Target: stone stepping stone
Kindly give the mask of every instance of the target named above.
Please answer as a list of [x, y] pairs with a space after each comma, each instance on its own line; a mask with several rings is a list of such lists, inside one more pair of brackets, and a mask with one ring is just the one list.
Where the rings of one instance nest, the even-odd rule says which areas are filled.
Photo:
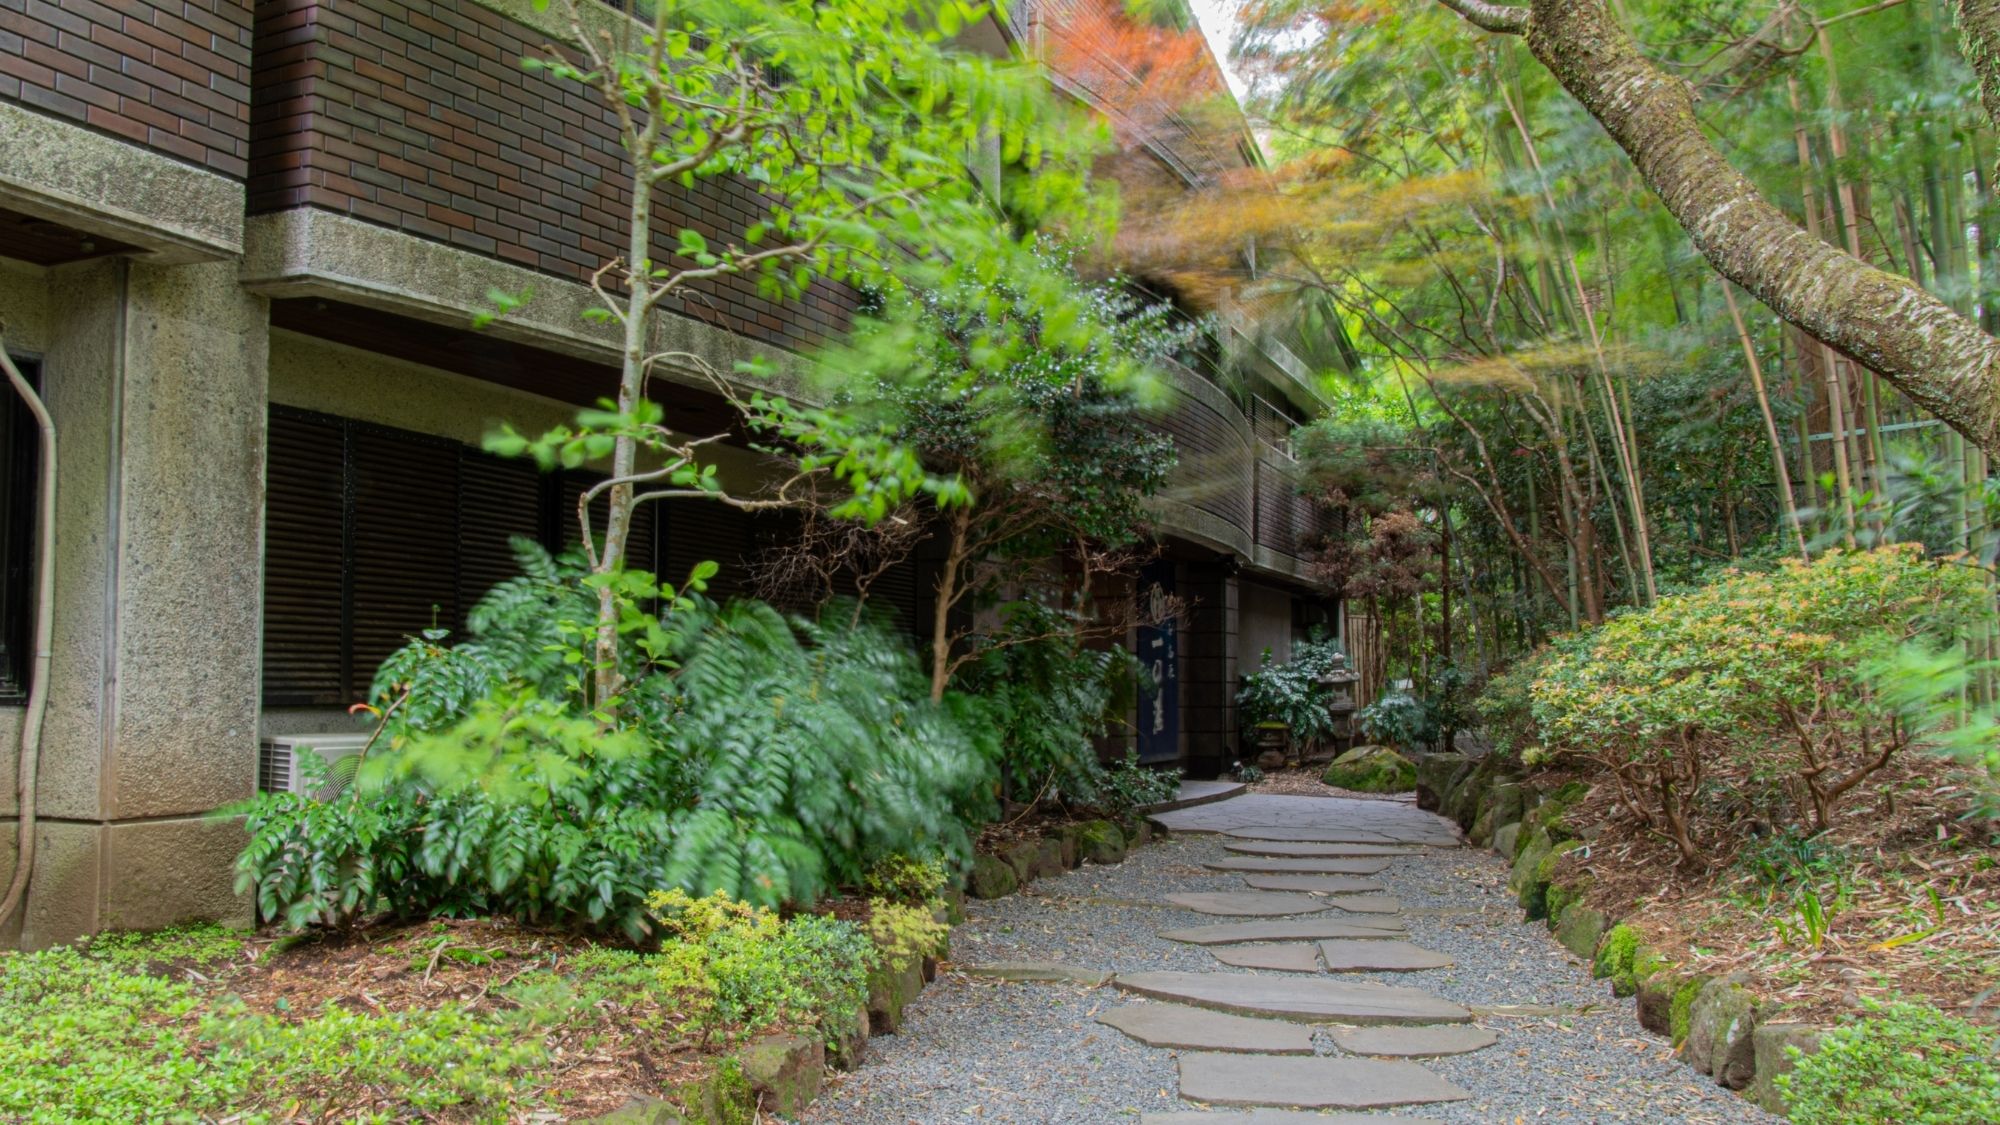
[[1211, 946], [1208, 951], [1221, 963], [1235, 967], [1313, 973], [1320, 971], [1321, 965], [1317, 947], [1311, 944], [1297, 943], [1293, 944], [1256, 944], [1237, 946]]
[[1279, 841], [1247, 841], [1238, 840], [1225, 843], [1225, 851], [1241, 855], [1276, 857], [1349, 857], [1406, 856], [1420, 854], [1417, 848], [1365, 843], [1326, 843]]
[[1244, 877], [1246, 885], [1256, 889], [1278, 891], [1291, 891], [1318, 894], [1350, 894], [1360, 892], [1380, 892], [1386, 889], [1381, 884], [1372, 880], [1352, 876], [1287, 874], [1265, 875], [1251, 874]]
[[1444, 968], [1454, 964], [1453, 958], [1400, 940], [1327, 940], [1319, 943], [1319, 950], [1329, 971], [1338, 972], [1359, 971], [1405, 972]]
[[1335, 895], [1317, 900], [1347, 912], [1373, 914], [1399, 914], [1403, 908], [1399, 899], [1386, 896], [1356, 895]]
[[1303, 1018], [1315, 1022], [1332, 1022], [1353, 1025], [1468, 1023], [1473, 1015], [1465, 1008], [1417, 989], [1369, 982], [1318, 978], [1276, 977], [1242, 973], [1157, 971], [1117, 974], [1113, 984], [1123, 991], [1237, 1014]]
[[1204, 914], [1247, 917], [1292, 915], [1317, 912], [1327, 909], [1328, 900], [1305, 895], [1250, 891], [1246, 892], [1193, 892], [1166, 895], [1167, 903]]
[[1399, 1117], [1377, 1113], [1313, 1113], [1304, 1109], [1253, 1109], [1247, 1113], [1205, 1113], [1198, 1108], [1182, 1113], [1139, 1113], [1137, 1125], [1382, 1125], [1382, 1121], [1393, 1121], [1398, 1125], [1445, 1125], [1435, 1117]]
[[1366, 1059], [1274, 1057], [1192, 1053], [1179, 1057], [1181, 1098], [1218, 1105], [1361, 1109], [1466, 1100], [1473, 1095], [1414, 1063]]
[[1141, 1115], [1140, 1125], [1378, 1125], [1385, 1122], [1397, 1125], [1445, 1125], [1436, 1119], [1391, 1115], [1339, 1113], [1331, 1114], [1294, 1110], [1257, 1109], [1244, 1112], [1215, 1112], [1193, 1111]]
[[1336, 1028], [1331, 1033], [1335, 1043], [1342, 1049], [1359, 1055], [1410, 1057], [1434, 1057], [1470, 1053], [1493, 1045], [1499, 1038], [1497, 1032], [1476, 1026]]
[[1113, 976], [1111, 972], [1051, 962], [1002, 962], [963, 966], [959, 969], [967, 975], [992, 978], [1013, 982], [1075, 983], [1094, 988], [1109, 982]]
[[1222, 924], [1164, 931], [1157, 936], [1167, 940], [1199, 945], [1210, 945], [1261, 942], [1307, 941], [1325, 939], [1393, 939], [1405, 934], [1404, 925], [1397, 919], [1386, 917], [1367, 917], [1347, 919], [1323, 917], [1297, 920]]
[[1313, 1055], [1312, 1027], [1270, 1019], [1259, 1019], [1166, 1003], [1145, 1003], [1122, 1006], [1099, 1015], [1096, 1020], [1148, 1045], [1161, 1048], [1282, 1055]]
[[1386, 858], [1332, 859], [1325, 858], [1233, 856], [1222, 860], [1204, 864], [1208, 869], [1219, 871], [1276, 874], [1307, 874], [1363, 876], [1378, 874], [1389, 866], [1391, 861]]
[[1250, 826], [1227, 829], [1223, 834], [1233, 838], [1249, 840], [1357, 844], [1363, 843], [1421, 845], [1457, 847], [1462, 841], [1443, 830], [1418, 827], [1385, 827], [1378, 830], [1340, 827], [1275, 825], [1271, 826]]

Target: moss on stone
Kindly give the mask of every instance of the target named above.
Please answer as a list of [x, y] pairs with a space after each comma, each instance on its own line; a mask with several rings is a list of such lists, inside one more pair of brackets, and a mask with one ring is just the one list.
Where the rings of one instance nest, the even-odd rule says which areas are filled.
[[1671, 1042], [1677, 1047], [1684, 1042], [1688, 1034], [1690, 1023], [1690, 1012], [1701, 991], [1711, 978], [1705, 975], [1696, 974], [1689, 977], [1675, 990], [1670, 1009]]
[[1638, 933], [1628, 925], [1622, 923], [1613, 927], [1605, 936], [1598, 950], [1593, 966], [1593, 975], [1600, 979], [1608, 979], [1613, 983], [1614, 996], [1632, 996], [1638, 987], [1635, 967], [1640, 947]]
[[1387, 747], [1356, 747], [1337, 758], [1327, 768], [1321, 780], [1328, 785], [1355, 791], [1377, 793], [1406, 792], [1415, 788], [1417, 777], [1416, 766], [1409, 760]]

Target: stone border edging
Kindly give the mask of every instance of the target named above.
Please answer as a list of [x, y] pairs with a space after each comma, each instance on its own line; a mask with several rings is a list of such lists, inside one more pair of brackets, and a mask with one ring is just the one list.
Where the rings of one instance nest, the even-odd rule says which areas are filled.
[[968, 875], [965, 893], [974, 899], [991, 900], [1007, 896], [1038, 877], [1062, 874], [1080, 867], [1085, 860], [1101, 865], [1121, 864], [1130, 850], [1147, 844], [1156, 836], [1164, 838], [1168, 830], [1151, 823], [1143, 814], [1136, 813], [1120, 822], [1097, 820], [1063, 825], [1052, 834], [1015, 844], [998, 856], [978, 854]]
[[1637, 1017], [1645, 1029], [1669, 1038], [1683, 1062], [1777, 1116], [1788, 1115], [1774, 1079], [1794, 1066], [1787, 1047], [1816, 1052], [1823, 1028], [1782, 1019], [1782, 1009], [1750, 991], [1742, 974], [1715, 977], [1690, 971], [1640, 942], [1636, 931], [1594, 908], [1583, 906], [1589, 882], [1557, 883], [1556, 870], [1562, 855], [1586, 846], [1565, 815], [1587, 789], [1577, 781], [1546, 791], [1497, 755], [1474, 759], [1453, 753], [1417, 755], [1418, 805], [1458, 822], [1474, 845], [1489, 847], [1512, 864], [1509, 881], [1527, 918], [1546, 922], [1559, 944], [1591, 965], [1593, 976], [1611, 981], [1613, 996], [1634, 998]]

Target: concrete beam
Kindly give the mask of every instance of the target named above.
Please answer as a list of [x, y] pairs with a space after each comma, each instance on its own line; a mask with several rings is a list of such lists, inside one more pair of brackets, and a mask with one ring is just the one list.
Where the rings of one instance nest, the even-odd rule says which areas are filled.
[[0, 102], [0, 206], [146, 249], [159, 262], [190, 262], [234, 256], [242, 251], [246, 194], [243, 184], [152, 151], [13, 104]]

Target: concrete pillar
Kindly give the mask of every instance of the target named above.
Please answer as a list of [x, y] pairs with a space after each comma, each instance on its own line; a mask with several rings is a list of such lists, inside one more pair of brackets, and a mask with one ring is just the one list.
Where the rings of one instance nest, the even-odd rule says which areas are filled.
[[[42, 352], [45, 392], [58, 428], [60, 457], [55, 668], [43, 739], [37, 855], [27, 906], [0, 941], [37, 949], [101, 929], [152, 927], [196, 918], [248, 922], [250, 904], [234, 895], [231, 864], [242, 843], [241, 822], [208, 814], [254, 793], [260, 665], [262, 527], [269, 305], [238, 286], [234, 261], [183, 265], [107, 261], [47, 271], [50, 316]], [[0, 854], [10, 866], [14, 847], [11, 821]]]

